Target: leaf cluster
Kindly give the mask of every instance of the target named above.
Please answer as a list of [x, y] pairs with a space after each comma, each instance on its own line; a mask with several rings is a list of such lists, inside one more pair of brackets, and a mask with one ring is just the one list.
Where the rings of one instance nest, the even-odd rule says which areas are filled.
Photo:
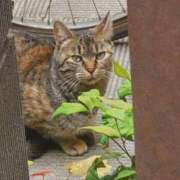
[[[53, 114], [53, 118], [57, 118], [74, 114], [81, 113], [85, 112], [91, 114], [98, 109], [102, 115], [102, 123], [97, 126], [87, 126], [80, 129], [87, 129], [93, 131], [102, 135], [100, 139], [101, 144], [106, 147], [108, 143], [109, 139], [113, 140], [123, 152], [133, 162], [133, 158], [128, 151], [126, 147], [126, 140], [134, 141], [133, 113], [132, 103], [127, 102], [127, 96], [132, 96], [131, 83], [131, 78], [129, 73], [124, 68], [114, 61], [114, 71], [117, 76], [123, 79], [122, 85], [118, 88], [117, 92], [118, 96], [118, 99], [110, 99], [100, 95], [100, 93], [97, 89], [93, 89], [87, 92], [84, 92], [78, 97], [77, 102], [69, 103], [65, 102], [60, 105]], [[135, 171], [133, 166], [134, 162], [132, 164], [129, 168], [121, 164], [112, 175], [109, 175], [102, 178], [98, 177], [97, 170], [99, 167], [103, 167], [103, 159], [116, 158], [121, 155], [121, 153], [107, 152], [106, 151], [106, 155], [102, 155], [101, 157], [96, 159], [92, 164], [88, 171], [87, 175], [86, 180], [133, 180], [135, 177]], [[123, 142], [119, 144], [119, 140]]]

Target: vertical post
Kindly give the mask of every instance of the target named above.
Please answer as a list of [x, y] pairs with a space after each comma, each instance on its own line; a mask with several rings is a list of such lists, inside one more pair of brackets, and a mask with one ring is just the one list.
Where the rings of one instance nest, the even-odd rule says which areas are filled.
[[176, 180], [180, 179], [180, 114], [180, 33], [180, 0], [174, 0], [168, 1], [160, 0], [128, 0], [129, 16], [129, 30], [130, 38], [131, 58], [132, 68], [133, 90], [134, 105], [135, 113], [135, 128], [136, 150], [136, 161], [138, 180]]
[[11, 0], [1, 0], [0, 3], [0, 179], [5, 180], [28, 180], [28, 173], [27, 160], [25, 146], [25, 136], [23, 124], [21, 116], [21, 109], [20, 102], [19, 89], [18, 78], [16, 68], [15, 52], [14, 41], [12, 37], [8, 37], [8, 31], [10, 27], [11, 23], [12, 15], [12, 4]]

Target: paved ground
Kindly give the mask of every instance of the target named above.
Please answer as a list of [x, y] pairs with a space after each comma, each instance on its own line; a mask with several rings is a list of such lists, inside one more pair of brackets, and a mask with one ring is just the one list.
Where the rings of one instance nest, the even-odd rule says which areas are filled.
[[[101, 154], [102, 151], [101, 148], [93, 146], [89, 151], [89, 152], [82, 156], [78, 157], [71, 157], [66, 155], [60, 151], [56, 149], [52, 150], [47, 153], [42, 157], [41, 158], [36, 160], [32, 166], [30, 168], [30, 174], [42, 169], [48, 169], [52, 171], [55, 175], [55, 177], [51, 176], [45, 178], [45, 180], [79, 180], [82, 178], [72, 176], [69, 174], [65, 167], [66, 165], [72, 162], [75, 162], [89, 157], [93, 155], [97, 155]], [[129, 151], [133, 154], [134, 150], [134, 146], [133, 143], [129, 143], [128, 146]], [[113, 168], [114, 169], [118, 166], [118, 162], [116, 161], [110, 161], [110, 164]], [[109, 147], [115, 151], [119, 150], [115, 144], [111, 143]], [[127, 164], [129, 163], [128, 159], [124, 158], [120, 160], [125, 163]], [[34, 180], [42, 180], [42, 178], [34, 178]]]

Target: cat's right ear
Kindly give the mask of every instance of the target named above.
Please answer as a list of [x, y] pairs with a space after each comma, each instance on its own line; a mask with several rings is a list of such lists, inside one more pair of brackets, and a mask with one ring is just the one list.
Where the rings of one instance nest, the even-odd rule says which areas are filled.
[[61, 43], [66, 40], [69, 39], [73, 38], [74, 35], [73, 32], [70, 31], [63, 23], [59, 21], [55, 21], [53, 30], [53, 34], [56, 42], [59, 43]]

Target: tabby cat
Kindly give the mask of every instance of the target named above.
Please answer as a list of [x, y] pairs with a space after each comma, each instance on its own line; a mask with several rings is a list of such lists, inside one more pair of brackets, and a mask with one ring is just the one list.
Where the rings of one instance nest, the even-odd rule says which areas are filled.
[[46, 139], [50, 139], [60, 146], [68, 155], [76, 156], [87, 152], [88, 148], [88, 141], [93, 140], [93, 135], [89, 132], [79, 133], [78, 128], [85, 126], [95, 124], [94, 117], [89, 117], [88, 114], [80, 114], [53, 120], [52, 115], [53, 111], [64, 101], [72, 102], [76, 101], [76, 97], [82, 92], [94, 88], [99, 89], [103, 94], [106, 88], [109, 72], [111, 71], [113, 46], [111, 41], [112, 31], [112, 23], [109, 13], [96, 27], [85, 32], [78, 34], [68, 29], [62, 22], [58, 21], [54, 23], [53, 35], [54, 39], [54, 44], [47, 40], [39, 38], [34, 38], [28, 35], [24, 36], [20, 35], [15, 36], [18, 68], [20, 76], [20, 85], [22, 93], [22, 97], [23, 115], [26, 127], [39, 134]]

